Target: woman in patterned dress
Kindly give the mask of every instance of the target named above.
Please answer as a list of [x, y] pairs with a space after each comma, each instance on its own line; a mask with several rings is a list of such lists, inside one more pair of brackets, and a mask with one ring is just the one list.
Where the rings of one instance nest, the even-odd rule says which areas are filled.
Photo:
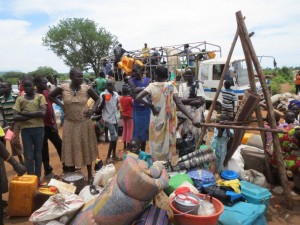
[[[65, 113], [65, 119], [63, 128], [62, 145], [62, 162], [66, 171], [70, 172], [75, 171], [75, 166], [78, 167], [87, 166], [88, 178], [90, 181], [92, 178], [91, 165], [93, 160], [95, 160], [98, 155], [97, 139], [94, 130], [94, 126], [90, 117], [94, 113], [95, 109], [88, 109], [87, 102], [90, 97], [96, 102], [98, 101], [99, 97], [95, 91], [87, 85], [83, 84], [83, 73], [78, 69], [72, 68], [70, 71], [70, 75], [71, 83], [63, 84], [52, 91], [49, 96], [52, 101], [61, 106]], [[55, 99], [58, 95], [62, 95], [63, 104]], [[95, 104], [96, 107], [99, 104]]]
[[[150, 151], [155, 162], [156, 160], [171, 161], [171, 165], [176, 165], [178, 160], [178, 156], [176, 152], [176, 131], [177, 123], [176, 106], [191, 120], [195, 126], [200, 127], [200, 123], [193, 119], [193, 118], [186, 109], [178, 97], [178, 92], [173, 82], [167, 82], [168, 76], [168, 69], [163, 66], [158, 66], [155, 72], [156, 78], [154, 79], [158, 82], [150, 83], [136, 98], [136, 100], [139, 101], [145, 105], [150, 107], [152, 112], [150, 120], [149, 131], [149, 135]], [[148, 95], [150, 95], [151, 101], [153, 103], [146, 102], [143, 98]]]

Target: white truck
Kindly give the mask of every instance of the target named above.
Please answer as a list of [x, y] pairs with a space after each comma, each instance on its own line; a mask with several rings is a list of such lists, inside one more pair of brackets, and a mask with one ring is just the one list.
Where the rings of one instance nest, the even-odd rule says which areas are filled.
[[[226, 62], [227, 58], [222, 56], [221, 46], [205, 42], [198, 42], [168, 46], [155, 47], [151, 49], [149, 59], [141, 58], [141, 50], [136, 50], [130, 51], [131, 55], [134, 59], [138, 59], [145, 62], [145, 69], [151, 77], [157, 65], [158, 64], [152, 64], [152, 58], [156, 59], [159, 58], [159, 64], [164, 64], [168, 67], [170, 74], [176, 76], [176, 79], [180, 79], [179, 83], [184, 82], [182, 75], [187, 67], [190, 67], [195, 73], [196, 79], [203, 82], [203, 85], [206, 96], [207, 107], [209, 107], [216, 93], [220, 78]], [[229, 66], [232, 67], [235, 73], [234, 86], [231, 87], [237, 95], [237, 100], [241, 100], [245, 90], [249, 88], [248, 73], [246, 63], [243, 57], [232, 58]], [[124, 81], [120, 80], [116, 82], [116, 89], [120, 91]], [[221, 93], [218, 99], [217, 110], [220, 110], [222, 99]], [[159, 56], [151, 56], [151, 52], [155, 51], [159, 52]], [[112, 55], [104, 59], [108, 59], [112, 62]], [[257, 81], [257, 89], [260, 90], [260, 85]], [[274, 59], [274, 67], [276, 62], [274, 57], [268, 56]], [[267, 56], [257, 56], [261, 59]], [[213, 53], [213, 58], [209, 55]], [[205, 58], [201, 56], [207, 56]]]
[[[214, 58], [216, 59], [211, 59], [199, 62], [198, 77], [197, 79], [202, 82], [202, 83], [206, 97], [207, 104], [210, 105], [216, 93], [220, 80], [227, 58]], [[237, 101], [242, 99], [243, 95], [244, 95], [244, 91], [250, 88], [249, 83], [247, 67], [246, 63], [244, 58], [240, 57], [241, 58], [232, 58], [230, 62], [229, 67], [233, 70], [235, 75], [234, 82], [234, 86], [231, 87], [236, 95]], [[222, 93], [219, 94], [216, 109], [220, 110], [222, 99]], [[256, 88], [259, 94], [261, 90], [261, 86], [257, 79], [259, 78], [254, 78], [256, 79]], [[269, 80], [266, 80], [268, 85], [270, 83]], [[256, 73], [255, 70], [254, 68], [254, 73]]]

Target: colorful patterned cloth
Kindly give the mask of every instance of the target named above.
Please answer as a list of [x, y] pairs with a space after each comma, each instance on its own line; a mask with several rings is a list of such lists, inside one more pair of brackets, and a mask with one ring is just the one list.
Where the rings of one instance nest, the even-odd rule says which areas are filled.
[[[13, 108], [15, 110], [19, 112], [33, 112], [41, 110], [46, 108], [46, 101], [45, 97], [41, 94], [35, 94], [34, 98], [33, 100], [29, 100], [24, 97], [24, 95], [18, 97]], [[23, 121], [20, 123], [21, 129], [26, 128], [31, 128], [44, 127], [44, 123], [43, 118], [39, 117], [35, 117], [26, 121]]]
[[[283, 156], [283, 158], [286, 168], [294, 172], [300, 172], [300, 144], [299, 140], [295, 137], [295, 128], [292, 128], [287, 131], [287, 133], [279, 133], [279, 139]], [[277, 165], [277, 161], [274, 154], [272, 154], [270, 158], [271, 163], [274, 167], [275, 166]]]
[[152, 103], [156, 107], [159, 112], [159, 115], [155, 116], [151, 114], [149, 130], [149, 137], [150, 151], [155, 162], [156, 161], [171, 161], [172, 157], [173, 156], [177, 155], [176, 150], [176, 135], [175, 135], [177, 124], [176, 105], [173, 99], [174, 94], [178, 93], [176, 88], [173, 82], [156, 82], [154, 83], [150, 83], [145, 89], [151, 96]]
[[[132, 223], [137, 216], [141, 214], [155, 196], [161, 191], [167, 187], [168, 183], [168, 177], [166, 172], [161, 164], [155, 163], [152, 167], [148, 169], [147, 162], [137, 159], [138, 156], [133, 154], [129, 154], [123, 163], [118, 173], [104, 189], [94, 202], [93, 206], [88, 208], [80, 213], [75, 220], [74, 225], [80, 224], [91, 225], [95, 224], [108, 225], [128, 225]], [[86, 220], [84, 217], [90, 218]]]
[[[204, 103], [203, 105], [197, 108], [198, 107], [187, 105], [185, 105], [185, 107], [192, 116], [193, 118], [197, 118], [198, 120], [197, 121], [201, 123], [205, 121], [204, 113], [206, 108], [206, 104]], [[182, 134], [186, 133], [190, 131], [196, 138], [196, 142], [197, 142], [200, 136], [202, 128], [198, 128], [194, 126], [191, 120], [187, 119], [182, 125]], [[182, 98], [183, 99], [188, 99], [190, 96], [190, 94], [192, 87], [187, 85], [187, 83], [181, 83], [179, 86], [179, 90], [178, 97]], [[198, 82], [198, 86], [195, 87], [196, 91], [196, 97], [201, 97], [205, 98], [205, 95], [203, 87], [201, 83], [202, 82]], [[180, 111], [179, 115], [184, 118], [186, 118], [186, 116], [181, 112]], [[207, 138], [207, 130], [203, 139], [205, 142]], [[195, 82], [192, 84], [195, 85]]]

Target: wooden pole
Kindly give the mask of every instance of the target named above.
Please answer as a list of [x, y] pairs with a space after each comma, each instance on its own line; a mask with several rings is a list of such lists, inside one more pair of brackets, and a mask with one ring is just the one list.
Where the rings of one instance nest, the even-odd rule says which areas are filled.
[[[273, 109], [275, 114], [277, 114], [282, 118], [284, 118], [284, 114], [281, 112], [275, 109]], [[259, 103], [260, 106], [266, 109], [267, 109], [267, 106], [265, 104], [261, 103]]]
[[241, 126], [229, 125], [214, 123], [202, 123], [201, 125], [205, 127], [209, 127], [226, 128], [236, 129], [247, 130], [251, 130], [262, 131], [276, 133], [287, 133], [287, 132], [280, 129], [272, 129], [261, 127], [257, 127]]
[[[216, 93], [214, 97], [213, 101], [211, 105], [206, 119], [205, 122], [208, 123], [211, 121], [211, 117], [214, 109], [215, 109], [218, 97], [221, 91], [222, 86], [223, 88], [223, 84], [225, 77], [225, 75], [229, 67], [229, 64], [235, 47], [238, 37], [238, 30], [237, 30], [234, 37], [229, 53], [223, 70], [221, 75], [219, 85]], [[199, 149], [199, 147], [201, 144], [206, 132], [206, 127], [201, 128], [201, 132], [198, 141], [196, 145], [196, 149]]]
[[[242, 27], [238, 25], [239, 33], [239, 35], [244, 53], [247, 66], [248, 75], [251, 92], [258, 94], [257, 93], [255, 77], [252, 64], [250, 52], [245, 40], [245, 36], [250, 37], [246, 29], [244, 34]], [[265, 148], [266, 144], [265, 132], [261, 130], [260, 132], [264, 149], [265, 161], [267, 176], [269, 179], [270, 183], [274, 184], [273, 177], [271, 171], [270, 165], [270, 161], [268, 153]], [[259, 106], [258, 106], [255, 111], [255, 112], [259, 127], [264, 127], [264, 123], [261, 111]]]
[[[275, 130], [277, 126], [275, 118], [273, 107], [271, 100], [270, 94], [267, 88], [266, 82], [261, 68], [255, 52], [254, 48], [250, 39], [247, 35], [244, 35], [246, 43], [250, 53], [253, 63], [258, 75], [266, 103], [269, 116], [270, 116], [270, 127]], [[289, 187], [282, 155], [281, 148], [278, 135], [276, 133], [272, 133], [274, 150], [274, 154], [276, 155], [278, 171], [280, 176], [281, 182], [285, 196], [287, 207], [291, 209], [293, 208], [293, 204], [290, 187]], [[241, 11], [238, 11], [236, 14], [238, 25], [243, 33], [246, 34], [247, 30]]]

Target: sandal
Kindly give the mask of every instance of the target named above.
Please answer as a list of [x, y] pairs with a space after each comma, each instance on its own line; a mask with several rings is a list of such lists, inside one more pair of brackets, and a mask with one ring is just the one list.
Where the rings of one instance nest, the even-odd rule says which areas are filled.
[[122, 161], [124, 159], [120, 158], [117, 158], [119, 157], [115, 156], [114, 155], [113, 160], [118, 161]]
[[91, 195], [94, 195], [99, 194], [99, 189], [98, 191], [94, 185], [90, 185], [90, 187], [89, 187]]

